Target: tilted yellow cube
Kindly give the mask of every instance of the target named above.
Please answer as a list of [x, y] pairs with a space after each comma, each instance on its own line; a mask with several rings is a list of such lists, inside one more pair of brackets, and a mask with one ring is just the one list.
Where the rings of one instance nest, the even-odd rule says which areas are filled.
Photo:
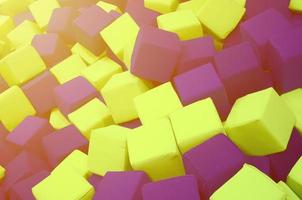
[[17, 14], [18, 14], [27, 10], [29, 4], [35, 0], [1, 0], [0, 3], [0, 13], [5, 15], [14, 16]]
[[49, 123], [51, 124], [53, 128], [57, 130], [67, 127], [67, 126], [71, 124], [70, 123], [66, 118], [61, 112], [58, 108], [56, 108], [52, 110], [49, 118]]
[[300, 157], [300, 158], [293, 167], [288, 175], [287, 180], [286, 182], [289, 187], [300, 197], [298, 198], [302, 198], [302, 157]]
[[202, 6], [203, 6], [206, 1], [207, 0], [188, 0], [190, 1], [185, 1], [179, 4], [177, 8], [177, 10], [188, 10], [192, 11], [197, 15], [199, 10], [201, 7]]
[[289, 7], [290, 10], [297, 12], [302, 13], [302, 4], [301, 0], [290, 0]]
[[0, 182], [4, 179], [6, 171], [4, 167], [0, 165]]
[[148, 0], [144, 0], [144, 5], [145, 7], [155, 11], [163, 14], [168, 13], [174, 11], [175, 11], [178, 6], [179, 2], [179, 0]]
[[279, 181], [278, 184], [279, 189], [285, 193], [286, 193], [286, 200], [300, 200], [300, 199], [290, 188], [287, 184], [282, 181]]
[[4, 42], [7, 38], [7, 34], [15, 28], [15, 24], [12, 18], [12, 17], [4, 15], [0, 15], [0, 40], [4, 40]]
[[90, 65], [94, 63], [104, 55], [102, 54], [103, 55], [98, 55], [98, 56], [94, 54], [89, 50], [79, 43], [76, 43], [71, 49], [72, 54], [79, 55], [83, 60], [86, 64]]

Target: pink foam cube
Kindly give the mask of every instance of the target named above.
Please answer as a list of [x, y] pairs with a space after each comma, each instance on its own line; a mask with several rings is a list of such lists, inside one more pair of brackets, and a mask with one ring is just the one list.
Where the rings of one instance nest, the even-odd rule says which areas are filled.
[[0, 152], [6, 152], [4, 153], [0, 153], [0, 165], [5, 166], [12, 160], [16, 157], [21, 150], [22, 149], [18, 146], [6, 140], [5, 135], [0, 137]]
[[6, 82], [2, 77], [1, 75], [0, 78], [0, 93], [1, 93], [7, 89], [8, 89], [8, 86]]
[[268, 156], [247, 156], [246, 161], [246, 163], [254, 166], [264, 173], [269, 176], [271, 176], [271, 171], [270, 160]]

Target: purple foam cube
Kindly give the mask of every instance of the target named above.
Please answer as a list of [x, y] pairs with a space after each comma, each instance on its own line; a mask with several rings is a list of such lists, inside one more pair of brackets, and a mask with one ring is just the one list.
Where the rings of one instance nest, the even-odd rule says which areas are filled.
[[186, 171], [187, 174], [192, 174], [196, 176], [198, 183], [201, 199], [208, 199], [211, 195], [214, 192], [241, 169], [245, 161], [245, 156], [224, 134], [220, 134], [215, 136], [184, 154], [183, 158]]
[[94, 188], [98, 188], [97, 187], [99, 183], [103, 178], [103, 177], [96, 174], [94, 174], [90, 176], [88, 180], [91, 185], [93, 185]]
[[187, 105], [202, 99], [206, 98], [211, 97], [222, 119], [226, 118], [230, 110], [230, 106], [225, 89], [212, 64], [208, 63], [210, 64], [203, 65], [182, 74], [175, 76], [173, 82], [177, 92], [183, 105]]
[[198, 188], [197, 181], [195, 177], [191, 175], [185, 175], [187, 176], [182, 176], [174, 178], [163, 180], [158, 182], [150, 183], [144, 185], [142, 190], [143, 200], [182, 200], [186, 199], [191, 200], [200, 200], [200, 198]]
[[0, 165], [5, 166], [19, 154], [21, 150], [20, 146], [17, 145], [10, 142], [6, 140], [6, 136], [2, 136], [4, 137], [0, 137], [0, 152], [6, 152], [4, 153], [0, 153]]
[[268, 156], [247, 156], [246, 161], [246, 163], [252, 165], [264, 173], [269, 176], [271, 176], [270, 163], [270, 161]]
[[143, 172], [139, 171], [130, 171], [126, 172], [108, 172], [99, 183], [96, 189], [96, 193], [93, 199], [96, 200], [102, 199], [103, 200], [142, 200], [141, 190], [142, 186], [150, 181], [149, 177]]

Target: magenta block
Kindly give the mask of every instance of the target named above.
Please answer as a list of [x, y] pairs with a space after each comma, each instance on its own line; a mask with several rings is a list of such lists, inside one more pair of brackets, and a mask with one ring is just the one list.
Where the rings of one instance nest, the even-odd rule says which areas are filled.
[[77, 77], [63, 84], [58, 86], [54, 89], [55, 99], [56, 104], [63, 114], [67, 115], [86, 103], [94, 98], [99, 97], [99, 93], [98, 92], [85, 78], [81, 77]]
[[77, 128], [72, 125], [71, 125], [59, 130], [58, 130], [47, 136], [43, 138], [43, 141], [42, 141], [45, 153], [48, 161], [51, 166], [54, 167], [58, 164], [68, 155], [73, 151], [77, 149], [82, 151], [86, 153], [87, 151], [88, 146], [88, 142], [84, 136], [79, 132]]
[[19, 181], [11, 187], [11, 188], [9, 192], [9, 199], [14, 200], [35, 200], [35, 199], [32, 193], [32, 187], [33, 187], [44, 179], [51, 173], [47, 172], [49, 171], [43, 170], [29, 177]]
[[274, 37], [270, 40], [269, 49], [269, 57], [268, 55], [269, 65], [270, 69], [271, 69], [274, 82], [274, 86], [277, 88], [280, 93], [284, 93], [297, 88], [302, 87], [302, 79], [301, 77], [302, 73], [302, 69], [301, 65], [302, 61], [302, 41], [301, 37], [302, 33], [302, 26], [299, 27], [292, 30], [281, 33]]
[[209, 37], [204, 37], [196, 39], [184, 41], [182, 41], [182, 50], [178, 63], [176, 70], [176, 74], [180, 74], [190, 70], [201, 65], [203, 65], [213, 61], [213, 56], [216, 54], [215, 49], [212, 37], [208, 36]]
[[293, 130], [293, 131], [286, 150], [282, 152], [274, 154], [273, 154], [269, 156], [272, 173], [272, 176], [276, 182], [281, 180], [285, 181], [288, 174], [296, 162], [302, 155], [302, 137], [301, 137], [296, 129]]
[[255, 92], [268, 87], [272, 86], [270, 74], [263, 71], [261, 63], [252, 47], [248, 42], [245, 42], [226, 49], [220, 52], [214, 57], [216, 70], [224, 85], [228, 95], [231, 105], [239, 98], [250, 93]]
[[92, 186], [96, 189], [99, 183], [103, 178], [104, 177], [94, 174], [90, 176], [88, 180], [91, 185], [94, 185]]
[[120, 199], [127, 200], [142, 200], [142, 196], [141, 191], [142, 186], [150, 181], [148, 176], [143, 172], [139, 171], [129, 171], [127, 172], [108, 172], [99, 183], [96, 189], [96, 191], [95, 195], [93, 199], [96, 200], [122, 200]]
[[218, 134], [220, 135], [215, 136], [184, 154], [183, 157], [186, 173], [195, 175], [197, 179], [199, 187], [199, 191], [202, 199], [208, 199], [211, 195], [214, 192], [241, 169], [245, 161], [245, 157], [241, 151], [223, 134]]
[[143, 196], [143, 200], [182, 200], [186, 199], [191, 200], [200, 200], [198, 188], [197, 181], [195, 177], [191, 175], [186, 175], [188, 176], [180, 176], [175, 178], [167, 179], [162, 181], [151, 183], [145, 184], [143, 187], [142, 192]]
[[134, 129], [142, 125], [140, 120], [138, 119], [137, 119], [127, 122], [119, 124], [119, 125], [127, 128]]
[[226, 118], [231, 108], [227, 96], [225, 89], [212, 64], [210, 62], [209, 64], [203, 65], [182, 74], [175, 76], [173, 82], [176, 90], [183, 104], [184, 105], [188, 105], [199, 100], [211, 97], [216, 106], [221, 118], [224, 119]]
[[247, 156], [246, 161], [246, 163], [254, 166], [260, 170], [264, 173], [269, 176], [271, 176], [270, 163], [269, 157], [265, 156]]
[[6, 136], [1, 136], [0, 139], [0, 152], [3, 152], [1, 153], [0, 154], [0, 165], [5, 166], [12, 160], [16, 157], [21, 150], [21, 148], [19, 146], [12, 143], [6, 140]]
[[135, 75], [144, 79], [161, 83], [167, 82], [171, 79], [181, 52], [181, 47], [180, 42], [178, 37], [175, 33], [169, 32], [152, 27], [145, 26], [140, 29], [132, 57], [131, 72]]

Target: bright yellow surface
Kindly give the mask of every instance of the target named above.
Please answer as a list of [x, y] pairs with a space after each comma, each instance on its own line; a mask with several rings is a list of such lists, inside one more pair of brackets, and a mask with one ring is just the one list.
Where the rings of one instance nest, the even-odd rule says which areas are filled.
[[127, 136], [132, 133], [130, 129], [115, 125], [111, 125], [103, 128], [95, 129], [91, 132], [88, 157], [88, 166], [90, 171], [96, 174], [103, 176], [109, 171], [125, 171], [131, 169], [129, 161], [127, 146]]
[[302, 12], [302, 1], [300, 0], [290, 0], [289, 9], [296, 12]]
[[300, 200], [300, 198], [290, 189], [288, 185], [282, 181], [279, 181], [278, 184], [279, 189], [283, 191], [285, 194], [286, 192], [286, 200]]
[[[133, 75], [128, 71], [121, 73], [112, 76], [112, 77], [103, 88], [101, 91], [101, 93], [112, 115], [113, 119], [115, 123], [121, 123], [125, 122], [130, 121], [138, 117], [134, 104], [134, 98], [139, 95], [149, 90], [149, 85], [143, 80]], [[122, 93], [122, 98], [120, 97]]]
[[103, 56], [103, 54], [98, 56], [95, 55], [90, 51], [79, 43], [77, 43], [71, 48], [72, 54], [80, 55], [79, 56], [84, 60], [86, 64], [90, 65], [94, 63]]
[[109, 13], [111, 11], [115, 11], [119, 13], [123, 13], [122, 12], [119, 8], [119, 7], [113, 4], [107, 3], [109, 2], [100, 1], [97, 3], [97, 7], [98, 6], [104, 10]]
[[36, 114], [36, 112], [32, 105], [23, 92], [18, 86], [13, 86], [8, 89], [2, 93], [0, 95], [0, 120], [7, 130], [11, 131], [28, 116], [32, 116]]
[[194, 12], [194, 14], [196, 14], [197, 15], [199, 10], [204, 4], [207, 1], [205, 0], [191, 0], [183, 2], [178, 5], [177, 10], [190, 10]]
[[4, 167], [0, 165], [0, 182], [4, 179], [6, 170], [5, 169]]
[[163, 84], [144, 93], [134, 98], [134, 102], [138, 115], [140, 119], [143, 124], [168, 116], [171, 113], [183, 107], [171, 83], [167, 82], [167, 83]]
[[246, 5], [246, 0], [233, 0], [242, 6], [243, 7], [247, 6]]
[[188, 40], [198, 38], [202, 36], [203, 36], [203, 32], [202, 27], [198, 19], [192, 11], [188, 10], [183, 10], [185, 11], [177, 11], [162, 15], [158, 16], [157, 19], [157, 23], [159, 28], [167, 31], [176, 33], [182, 41], [183, 40]]
[[181, 156], [175, 141], [172, 128], [170, 122], [168, 118], [164, 118], [159, 120], [152, 123], [147, 124], [135, 129], [128, 137], [128, 148], [130, 160], [131, 165], [134, 170], [142, 170], [146, 172], [150, 177], [154, 181], [160, 180], [172, 177], [184, 175], [184, 169]]
[[169, 115], [174, 132], [177, 143], [181, 152], [184, 153], [196, 146], [204, 142], [214, 136], [218, 134], [224, 133], [224, 129], [216, 109], [214, 103], [209, 97], [207, 99], [196, 102], [183, 108], [176, 111]]
[[300, 197], [298, 198], [302, 198], [302, 157], [300, 157], [300, 158], [293, 167], [288, 175], [287, 180], [287, 185]]
[[108, 109], [105, 104], [100, 101], [99, 99], [95, 98], [94, 99], [90, 101], [84, 105], [68, 115], [68, 119], [79, 129], [84, 136], [88, 139], [90, 138], [90, 131], [94, 129], [103, 127], [112, 124], [112, 118]]
[[64, 84], [64, 83], [77, 77], [80, 76], [83, 70], [86, 69], [87, 65], [85, 63], [81, 58], [79, 55], [71, 55], [71, 56], [60, 62], [50, 69], [50, 71], [56, 78], [60, 84]]
[[15, 24], [12, 18], [13, 17], [2, 15], [0, 15], [0, 39], [2, 40], [6, 40], [6, 35], [15, 28]]
[[174, 11], [175, 11], [178, 6], [179, 2], [178, 0], [144, 0], [144, 5], [145, 7], [155, 11], [163, 14], [168, 13]]
[[248, 200], [286, 200], [286, 194], [278, 188], [277, 184], [267, 176], [253, 166], [245, 164], [241, 170], [217, 190], [210, 198], [210, 200], [243, 200], [241, 199]]
[[5, 15], [14, 16], [22, 12], [26, 11], [29, 4], [35, 0], [0, 0], [0, 13]]
[[35, 48], [29, 45], [27, 45], [14, 51], [9, 54], [4, 58], [1, 60], [0, 67], [0, 73], [5, 80], [10, 86], [13, 85], [20, 85], [30, 80], [42, 72], [46, 69], [46, 66], [42, 59], [38, 53], [35, 49]]
[[57, 130], [67, 127], [67, 126], [71, 124], [70, 123], [66, 118], [61, 112], [58, 108], [56, 108], [52, 110], [50, 115], [49, 122], [52, 126], [53, 128]]
[[225, 123], [225, 128], [228, 136], [241, 150], [250, 155], [255, 155], [262, 156], [282, 151], [286, 149], [295, 121], [295, 117], [278, 94], [272, 87], [264, 90], [253, 93], [238, 99], [234, 105]]

